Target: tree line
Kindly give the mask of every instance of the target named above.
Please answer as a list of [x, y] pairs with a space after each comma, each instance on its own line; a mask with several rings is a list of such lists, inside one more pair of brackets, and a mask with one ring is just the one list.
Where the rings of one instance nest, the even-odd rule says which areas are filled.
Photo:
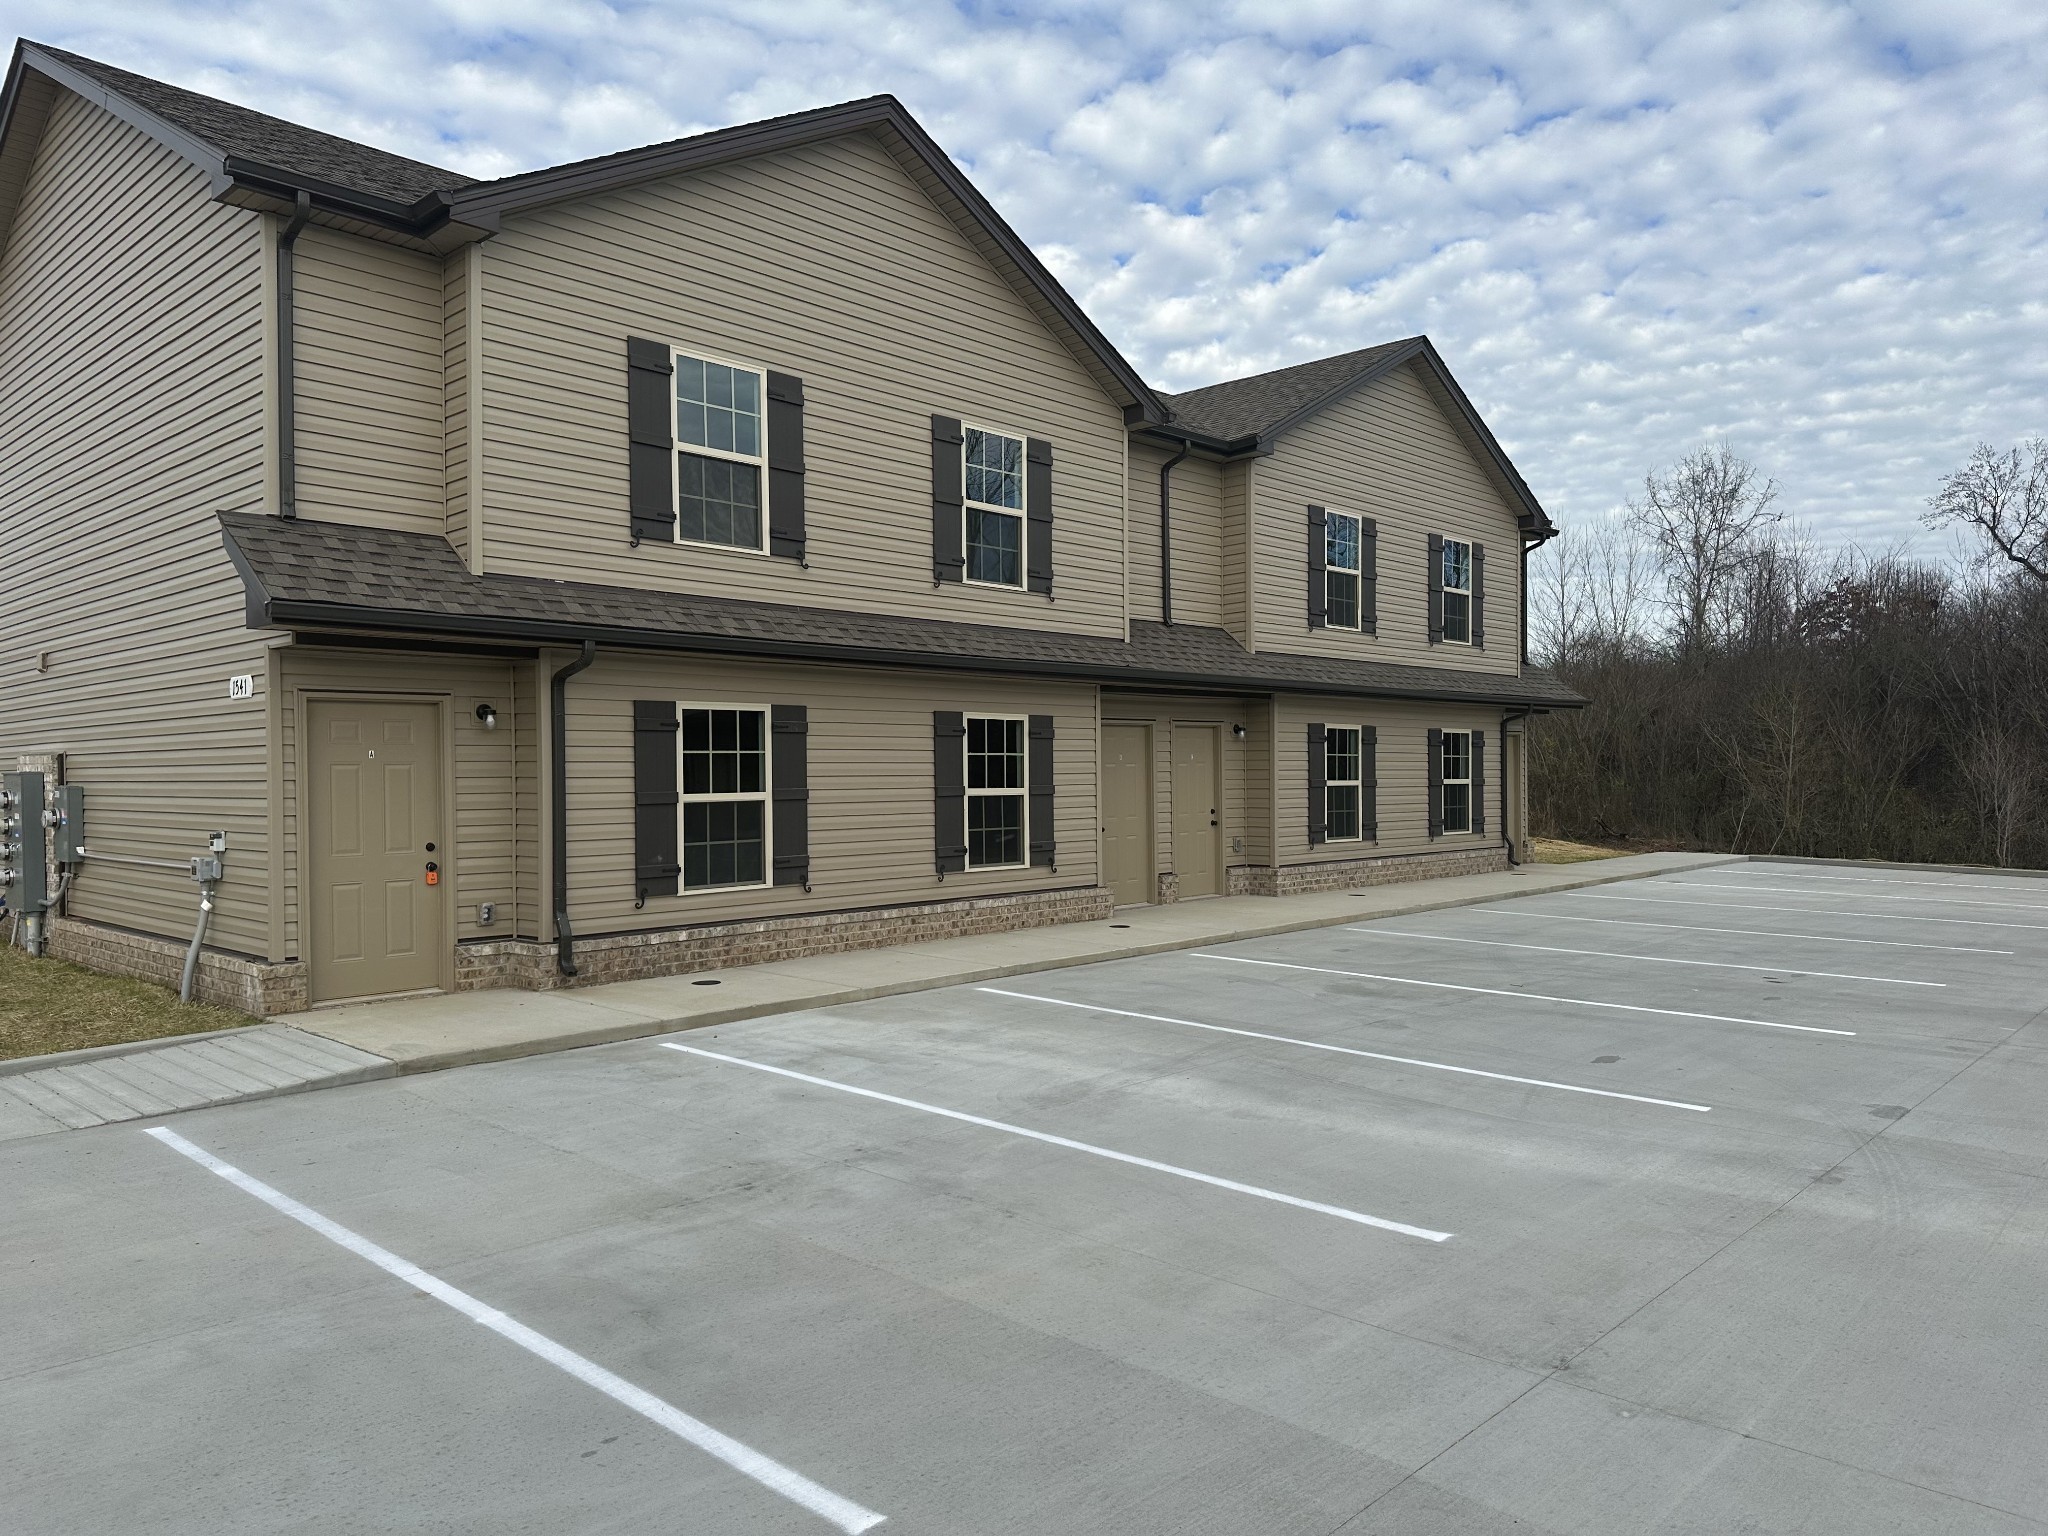
[[1820, 549], [1781, 516], [1775, 485], [1726, 447], [1704, 448], [1645, 480], [1641, 494], [1616, 517], [1567, 530], [1530, 560], [1532, 653], [1593, 703], [1531, 721], [1531, 818], [1537, 834], [1598, 841], [1641, 841], [1739, 852], [2048, 867], [2048, 438], [2001, 451], [1984, 445], [1931, 496], [1924, 521], [1959, 533], [1959, 557], [1937, 561], [1892, 550]]

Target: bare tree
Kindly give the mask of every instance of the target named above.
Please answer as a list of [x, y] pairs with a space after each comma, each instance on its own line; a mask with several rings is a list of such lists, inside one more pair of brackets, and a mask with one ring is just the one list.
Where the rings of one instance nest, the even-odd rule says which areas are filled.
[[1993, 561], [2001, 557], [2048, 586], [2048, 438], [2036, 437], [2019, 446], [2002, 453], [1981, 442], [1965, 466], [1946, 477], [1923, 518], [1930, 528], [1959, 525], [1975, 530], [1990, 547], [1981, 557]]
[[1782, 514], [1775, 510], [1776, 482], [1758, 479], [1758, 471], [1724, 444], [1695, 450], [1665, 474], [1646, 476], [1643, 500], [1629, 503], [1628, 520], [1649, 542], [1663, 566], [1675, 640], [1682, 655], [1694, 660], [1703, 659], [1720, 624], [1735, 578]]

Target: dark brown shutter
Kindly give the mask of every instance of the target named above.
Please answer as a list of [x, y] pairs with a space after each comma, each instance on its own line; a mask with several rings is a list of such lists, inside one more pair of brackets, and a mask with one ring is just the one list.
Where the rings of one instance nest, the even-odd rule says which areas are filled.
[[1428, 540], [1428, 644], [1443, 643], [1444, 631], [1443, 568], [1443, 537], [1439, 534], [1430, 534]]
[[766, 374], [767, 490], [770, 555], [803, 561], [805, 553], [806, 529], [805, 498], [804, 416], [805, 399], [800, 378], [772, 371]]
[[932, 448], [932, 546], [934, 583], [961, 582], [964, 577], [964, 539], [963, 516], [964, 484], [963, 433], [959, 419], [931, 416]]
[[1307, 613], [1309, 628], [1324, 628], [1327, 620], [1326, 541], [1326, 513], [1323, 507], [1311, 505], [1307, 509]]
[[632, 545], [648, 540], [673, 543], [675, 536], [673, 412], [673, 355], [668, 345], [639, 338], [628, 338], [629, 513]]
[[1029, 863], [1034, 866], [1052, 868], [1056, 859], [1055, 806], [1054, 717], [1035, 713], [1027, 718], [1027, 834], [1029, 841]]
[[802, 705], [771, 705], [771, 775], [773, 884], [810, 886], [810, 861], [808, 831], [807, 707]]
[[1442, 729], [1430, 728], [1427, 733], [1428, 815], [1428, 837], [1437, 838], [1443, 835]]
[[1471, 752], [1471, 832], [1482, 836], [1486, 834], [1485, 791], [1486, 787], [1485, 754], [1486, 733], [1476, 730], [1470, 734]]
[[1363, 632], [1369, 635], [1376, 634], [1377, 616], [1377, 522], [1372, 519], [1363, 519], [1361, 526], [1361, 625]]
[[1376, 726], [1366, 725], [1361, 728], [1361, 828], [1364, 839], [1375, 842], [1378, 838], [1377, 817], [1377, 739]]
[[965, 725], [962, 711], [935, 711], [933, 715], [934, 737], [934, 815], [935, 861], [938, 874], [962, 871], [966, 866]]
[[677, 707], [672, 700], [636, 700], [633, 704], [633, 773], [635, 808], [635, 880], [638, 899], [659, 895], [673, 896], [679, 893]]
[[1307, 745], [1308, 767], [1307, 783], [1308, 799], [1307, 826], [1309, 847], [1313, 848], [1325, 842], [1327, 835], [1327, 766], [1326, 751], [1327, 729], [1325, 723], [1310, 723], [1307, 727]]
[[1025, 546], [1027, 590], [1051, 596], [1053, 583], [1052, 445], [1045, 440], [1026, 439], [1025, 504], [1026, 515]]
[[1470, 641], [1475, 648], [1484, 648], [1484, 551], [1482, 543], [1474, 542], [1470, 547]]

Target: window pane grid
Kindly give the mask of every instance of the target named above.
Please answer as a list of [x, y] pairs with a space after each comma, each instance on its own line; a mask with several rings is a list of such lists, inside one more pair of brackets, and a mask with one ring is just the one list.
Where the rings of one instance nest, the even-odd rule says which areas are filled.
[[1358, 727], [1331, 726], [1326, 728], [1324, 739], [1324, 776], [1325, 780], [1324, 835], [1328, 841], [1359, 840], [1362, 836], [1362, 730]]
[[1024, 440], [971, 427], [964, 430], [966, 579], [976, 583], [1021, 587], [1024, 583], [1022, 548], [1023, 542]]
[[754, 371], [677, 354], [676, 359], [676, 434], [678, 443], [756, 458], [761, 452], [761, 377]]
[[1020, 719], [969, 717], [966, 721], [966, 758], [968, 866], [974, 868], [1025, 864], [1024, 827], [1026, 777], [1025, 722]]
[[979, 583], [1022, 586], [1022, 518], [970, 506], [966, 511], [966, 531], [967, 579]]
[[680, 713], [681, 864], [683, 889], [764, 884], [767, 878], [766, 790], [767, 786], [767, 736], [765, 711], [740, 709], [684, 708]]
[[968, 502], [987, 507], [1017, 510], [1023, 507], [1023, 440], [972, 428], [964, 432], [966, 473], [965, 496]]
[[1442, 552], [1443, 630], [1445, 640], [1454, 643], [1470, 643], [1471, 599], [1470, 595], [1471, 547], [1469, 542], [1445, 539]]
[[1443, 806], [1443, 828], [1445, 832], [1470, 832], [1472, 824], [1471, 736], [1469, 732], [1447, 731], [1442, 736], [1441, 767]]
[[682, 540], [758, 549], [760, 544], [759, 468], [754, 465], [684, 453], [678, 455], [678, 493], [679, 535]]

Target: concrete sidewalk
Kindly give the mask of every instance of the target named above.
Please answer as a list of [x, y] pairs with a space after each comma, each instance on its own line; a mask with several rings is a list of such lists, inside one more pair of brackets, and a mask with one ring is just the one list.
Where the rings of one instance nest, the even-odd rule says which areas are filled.
[[1069, 966], [1643, 877], [1741, 860], [1737, 855], [1658, 853], [1566, 865], [1531, 865], [1500, 873], [1441, 878], [1315, 895], [1214, 898], [1117, 911], [1112, 919], [811, 957], [719, 971], [548, 992], [476, 991], [316, 1009], [272, 1020], [387, 1059], [403, 1074], [554, 1051]]

